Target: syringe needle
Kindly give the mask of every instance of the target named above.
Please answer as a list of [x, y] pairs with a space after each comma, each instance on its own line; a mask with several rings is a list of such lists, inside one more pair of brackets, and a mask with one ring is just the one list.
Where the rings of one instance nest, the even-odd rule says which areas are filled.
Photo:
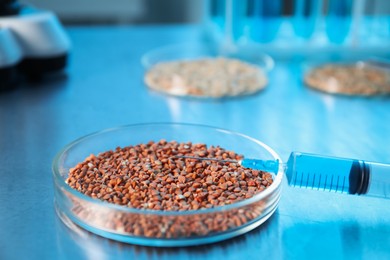
[[285, 170], [289, 186], [306, 188], [357, 195], [362, 195], [386, 198], [390, 199], [390, 164], [384, 164], [352, 159], [332, 157], [296, 152], [292, 152], [286, 164], [282, 164], [277, 160], [265, 160], [245, 158], [241, 160], [222, 159], [214, 158], [176, 155], [170, 158], [182, 158], [200, 160], [205, 160], [229, 163], [236, 163], [244, 167], [268, 172], [277, 173], [281, 170]]
[[236, 163], [246, 168], [249, 168], [264, 171], [270, 172], [277, 173], [279, 169], [279, 161], [277, 160], [269, 160], [251, 159], [247, 159], [245, 158], [241, 160], [220, 159], [216, 158], [201, 157], [191, 156], [183, 156], [178, 155], [170, 157], [173, 158], [183, 158], [188, 159], [205, 160], [223, 162]]
[[169, 157], [172, 158], [179, 158], [190, 159], [201, 160], [205, 160], [221, 162], [238, 163], [239, 165], [240, 161], [236, 160], [230, 160], [214, 158], [203, 157], [189, 156], [184, 156], [176, 155], [174, 156]]

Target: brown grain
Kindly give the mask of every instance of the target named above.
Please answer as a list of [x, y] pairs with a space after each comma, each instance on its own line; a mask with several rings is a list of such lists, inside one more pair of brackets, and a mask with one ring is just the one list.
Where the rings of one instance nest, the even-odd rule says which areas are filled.
[[[177, 155], [198, 156], [239, 160], [242, 156], [218, 146], [208, 146], [204, 144], [180, 143], [173, 141], [161, 141], [124, 147], [90, 156], [70, 170], [66, 181], [69, 186], [93, 198], [131, 208], [162, 211], [183, 211], [207, 209], [231, 204], [252, 197], [272, 184], [272, 175], [266, 172], [243, 168], [239, 164], [171, 157]], [[96, 210], [85, 202], [79, 200], [72, 195], [68, 194], [74, 204], [73, 212], [80, 218], [96, 226], [100, 226], [105, 229], [112, 229], [120, 233], [141, 236], [163, 238], [174, 238], [204, 235], [227, 230], [238, 227], [256, 219], [261, 215], [264, 203], [260, 201], [238, 209], [204, 214], [200, 213], [191, 216], [145, 215], [141, 213], [113, 212], [107, 212], [104, 208]]]

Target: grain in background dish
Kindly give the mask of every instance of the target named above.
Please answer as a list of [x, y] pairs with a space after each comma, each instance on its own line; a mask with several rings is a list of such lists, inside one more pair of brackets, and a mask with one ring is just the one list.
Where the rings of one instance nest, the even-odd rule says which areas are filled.
[[152, 89], [169, 94], [180, 96], [211, 97], [217, 98], [221, 97], [246, 95], [254, 93], [263, 89], [267, 84], [268, 80], [262, 69], [256, 66], [240, 60], [230, 58], [219, 57], [215, 58], [209, 58], [163, 62], [156, 64], [149, 69], [145, 75], [145, 84]]
[[306, 85], [314, 89], [329, 93], [349, 95], [360, 95], [365, 96], [389, 94], [390, 92], [390, 75], [387, 71], [371, 66], [364, 66], [358, 63], [356, 64], [330, 64], [332, 63], [319, 66], [314, 68], [305, 75], [304, 80]]

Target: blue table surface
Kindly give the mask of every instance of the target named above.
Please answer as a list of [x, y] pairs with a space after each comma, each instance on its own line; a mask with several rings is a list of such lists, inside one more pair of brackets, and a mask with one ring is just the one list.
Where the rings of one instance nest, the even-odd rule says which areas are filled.
[[142, 55], [149, 50], [163, 45], [182, 42], [198, 41], [203, 38], [202, 30], [196, 26], [142, 26], [138, 27], [72, 27], [66, 28], [73, 45], [66, 74], [38, 84], [25, 84], [12, 92], [0, 93], [0, 259], [198, 259], [390, 259], [390, 200], [346, 195], [292, 188], [283, 183], [282, 197], [277, 211], [268, 221], [258, 228], [244, 235], [222, 242], [204, 246], [176, 248], [172, 249], [147, 247], [124, 244], [102, 238], [80, 230], [71, 230], [60, 221], [54, 211], [51, 163], [56, 153], [65, 145], [82, 136], [101, 129], [122, 125], [151, 122], [182, 122], [211, 125], [243, 133], [262, 141], [272, 147], [285, 161], [291, 151], [298, 151], [362, 159], [390, 163], [390, 99], [386, 97], [361, 98], [329, 95], [305, 88], [302, 83], [302, 64], [289, 61], [280, 61], [269, 75], [270, 83], [265, 90], [253, 96], [220, 100], [203, 100], [178, 98], [149, 91], [143, 83], [144, 69], [140, 62]]

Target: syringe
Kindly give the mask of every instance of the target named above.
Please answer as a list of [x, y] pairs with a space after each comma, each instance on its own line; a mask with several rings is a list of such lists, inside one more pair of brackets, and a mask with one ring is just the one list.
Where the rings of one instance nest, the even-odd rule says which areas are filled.
[[351, 194], [356, 195], [365, 195], [390, 199], [390, 164], [386, 164], [371, 162], [360, 160], [325, 156], [296, 152], [292, 152], [287, 162], [286, 175], [288, 180], [289, 186], [314, 189], [325, 191]]
[[[289, 186], [303, 188], [332, 192], [379, 197], [390, 199], [390, 164], [385, 164], [353, 159], [341, 158], [296, 152], [292, 152], [287, 162], [282, 165], [285, 171], [288, 181]], [[212, 160], [216, 161], [237, 163], [244, 167], [270, 172], [277, 173], [279, 169], [279, 161], [275, 160], [265, 160], [245, 158], [239, 161], [233, 160], [222, 160], [214, 158], [183, 156], [175, 156], [175, 157], [196, 159], [203, 160]]]

